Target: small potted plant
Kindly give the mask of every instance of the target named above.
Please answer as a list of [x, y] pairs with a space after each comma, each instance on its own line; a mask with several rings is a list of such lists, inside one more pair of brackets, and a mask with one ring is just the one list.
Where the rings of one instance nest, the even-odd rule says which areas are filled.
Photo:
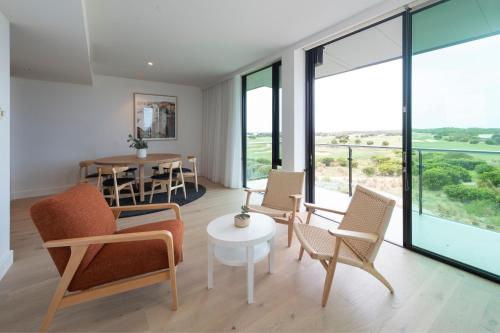
[[136, 153], [138, 158], [146, 158], [147, 156], [147, 151], [148, 145], [146, 141], [141, 138], [134, 138], [130, 133], [127, 140], [127, 142], [131, 142], [130, 146], [128, 147], [132, 148], [136, 148]]
[[249, 210], [247, 206], [243, 205], [245, 206], [241, 206], [241, 213], [234, 216], [234, 225], [239, 228], [243, 228], [248, 227], [250, 220], [250, 215], [248, 214]]

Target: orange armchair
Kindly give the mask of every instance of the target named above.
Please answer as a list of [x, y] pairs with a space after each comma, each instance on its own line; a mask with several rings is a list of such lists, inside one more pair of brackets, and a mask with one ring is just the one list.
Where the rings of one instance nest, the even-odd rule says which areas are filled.
[[[80, 184], [61, 194], [43, 200], [31, 206], [31, 216], [60, 274], [61, 278], [41, 327], [41, 331], [47, 331], [57, 309], [146, 286], [170, 280], [172, 292], [172, 309], [177, 310], [176, 266], [182, 259], [183, 223], [181, 219], [180, 209], [177, 204], [160, 204], [116, 207], [110, 208], [96, 187], [89, 184]], [[116, 221], [122, 211], [171, 208], [175, 213], [176, 219], [148, 224], [117, 230]]]

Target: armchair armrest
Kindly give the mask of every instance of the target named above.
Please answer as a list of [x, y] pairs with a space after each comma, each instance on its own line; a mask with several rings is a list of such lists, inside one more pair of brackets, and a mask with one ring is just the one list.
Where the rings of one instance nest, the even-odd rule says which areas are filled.
[[266, 191], [266, 189], [254, 189], [246, 188], [243, 190], [247, 193], [245, 205], [248, 206], [250, 203], [250, 198], [252, 193], [262, 193]]
[[75, 238], [56, 240], [48, 241], [43, 244], [43, 248], [69, 247], [88, 246], [94, 244], [116, 243], [123, 242], [149, 240], [158, 239], [173, 244], [173, 237], [170, 231], [164, 230], [159, 230], [155, 231], [150, 231], [130, 233], [95, 236]]
[[348, 239], [357, 240], [363, 241], [371, 243], [375, 243], [379, 238], [378, 234], [353, 231], [340, 229], [329, 229], [328, 231], [330, 235], [344, 239]]
[[309, 203], [304, 203], [304, 205], [308, 211], [310, 209], [314, 211], [315, 210], [320, 210], [329, 212], [341, 215], [345, 215], [347, 213], [345, 212], [344, 212], [332, 209], [319, 206], [315, 204]]
[[116, 218], [118, 218], [121, 212], [125, 211], [146, 210], [150, 210], [171, 209], [175, 212], [176, 218], [177, 219], [181, 219], [181, 214], [179, 205], [174, 203], [163, 203], [159, 204], [151, 204], [137, 205], [129, 206], [111, 207], [111, 209]]
[[289, 195], [289, 197], [296, 200], [304, 198], [303, 197], [303, 195], [301, 194], [292, 194], [294, 195]]

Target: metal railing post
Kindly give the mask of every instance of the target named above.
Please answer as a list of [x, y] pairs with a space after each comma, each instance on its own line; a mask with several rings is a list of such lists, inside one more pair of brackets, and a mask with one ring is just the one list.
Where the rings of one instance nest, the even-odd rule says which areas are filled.
[[352, 148], [350, 145], [348, 148], [348, 159], [349, 177], [349, 196], [352, 197]]
[[418, 165], [419, 185], [419, 198], [418, 196], [419, 202], [419, 215], [422, 215], [423, 203], [423, 161], [422, 152], [419, 148], [418, 151], [418, 161], [419, 165]]

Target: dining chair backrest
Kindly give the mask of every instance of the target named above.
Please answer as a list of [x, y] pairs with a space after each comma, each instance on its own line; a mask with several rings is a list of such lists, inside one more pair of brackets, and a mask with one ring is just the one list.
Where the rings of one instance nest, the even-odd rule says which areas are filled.
[[127, 171], [129, 167], [128, 166], [120, 165], [121, 166], [103, 165], [97, 164], [98, 175], [97, 188], [101, 189], [102, 192], [102, 189], [103, 177], [110, 176], [113, 178], [114, 182], [114, 186], [117, 187], [118, 183], [117, 182], [117, 174]]
[[353, 196], [351, 200], [345, 215], [340, 224], [339, 229], [377, 234], [379, 236], [377, 242], [371, 243], [358, 240], [343, 240], [361, 258], [370, 262], [374, 261], [387, 229], [395, 205], [395, 201], [366, 188], [362, 186], [357, 185]]
[[188, 161], [192, 164], [192, 172], [196, 174], [197, 174], [197, 167], [196, 162], [197, 164], [197, 158], [195, 156], [189, 155], [191, 156], [187, 156]]
[[180, 161], [169, 162], [161, 163], [159, 165], [159, 170], [160, 174], [163, 173], [169, 173], [169, 177], [172, 178], [173, 174], [177, 170], [182, 173], [182, 161], [178, 160]]
[[84, 160], [79, 162], [80, 172], [80, 179], [83, 179], [89, 175], [89, 168], [96, 164], [94, 160]]

